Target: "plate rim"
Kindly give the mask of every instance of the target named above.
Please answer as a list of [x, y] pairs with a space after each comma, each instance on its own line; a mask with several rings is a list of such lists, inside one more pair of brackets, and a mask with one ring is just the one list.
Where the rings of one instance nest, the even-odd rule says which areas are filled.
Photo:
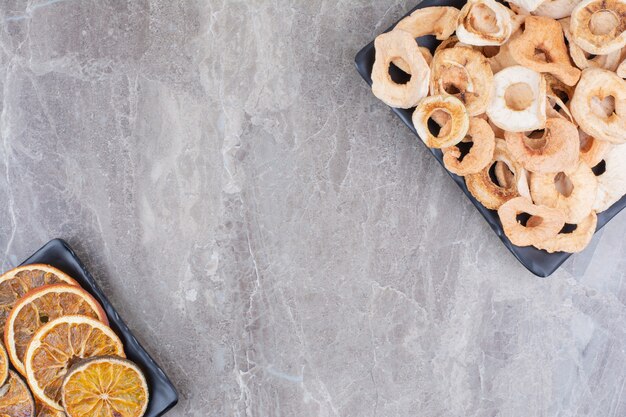
[[[162, 385], [169, 389], [170, 397], [164, 398], [165, 406], [155, 411], [154, 417], [159, 417], [165, 414], [178, 404], [179, 399], [179, 395], [178, 391], [166, 373], [139, 341], [102, 290], [92, 275], [70, 245], [63, 238], [53, 238], [42, 246], [25, 259], [19, 266], [32, 264], [36, 264], [30, 260], [47, 252], [58, 248], [68, 253], [70, 257], [74, 260], [84, 276], [85, 280], [89, 283], [90, 288], [85, 288], [82, 284], [81, 286], [98, 300], [102, 304], [109, 319], [113, 316], [114, 322], [127, 339], [129, 339], [134, 348], [140, 350], [143, 358], [147, 361], [147, 365], [157, 372], [162, 378]], [[153, 392], [149, 392], [149, 403], [153, 398]], [[52, 265], [56, 268], [67, 273], [62, 268]], [[77, 279], [73, 275], [72, 278]]]

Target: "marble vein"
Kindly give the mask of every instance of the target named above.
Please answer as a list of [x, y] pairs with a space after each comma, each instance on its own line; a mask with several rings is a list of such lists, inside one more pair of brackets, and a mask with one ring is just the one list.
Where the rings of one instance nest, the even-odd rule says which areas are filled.
[[73, 245], [129, 325], [178, 387], [182, 400], [168, 416], [515, 417], [523, 415], [569, 417], [626, 416], [626, 356], [625, 215], [619, 215], [597, 236], [586, 251], [569, 259], [550, 280], [535, 279], [515, 261], [468, 201], [410, 132], [376, 99], [355, 72], [352, 61], [357, 51], [414, 5], [399, 0], [301, 0], [288, 3], [269, 0], [49, 0], [45, 1], [7, 0], [0, 3], [0, 135], [0, 243], [3, 269], [14, 266], [52, 237], [62, 237]]

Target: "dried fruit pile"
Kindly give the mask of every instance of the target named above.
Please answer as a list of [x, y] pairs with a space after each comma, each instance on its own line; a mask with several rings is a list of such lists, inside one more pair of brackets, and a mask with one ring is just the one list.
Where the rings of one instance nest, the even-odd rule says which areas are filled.
[[[463, 177], [471, 194], [488, 209], [497, 210], [505, 233], [514, 245], [532, 246], [551, 252], [579, 252], [588, 245], [596, 229], [598, 213], [604, 211], [626, 194], [626, 80], [626, 16], [626, 0], [509, 0], [509, 7], [492, 0], [469, 0], [461, 10], [451, 7], [431, 7], [419, 9], [398, 23], [392, 31], [379, 35], [375, 41], [375, 61], [372, 72], [372, 92], [391, 107], [414, 109], [412, 119], [416, 132], [428, 147], [441, 149], [445, 166], [450, 172]], [[441, 41], [433, 55], [415, 39], [430, 34]]]
[[[148, 390], [144, 375], [136, 365], [125, 359], [124, 347], [118, 336], [109, 328], [106, 314], [100, 304], [73, 279], [61, 271], [47, 265], [38, 264], [19, 267], [0, 276], [0, 324], [4, 330], [4, 346], [0, 343], [0, 416], [27, 417], [142, 417], [148, 405]], [[9, 369], [10, 364], [15, 370]]]

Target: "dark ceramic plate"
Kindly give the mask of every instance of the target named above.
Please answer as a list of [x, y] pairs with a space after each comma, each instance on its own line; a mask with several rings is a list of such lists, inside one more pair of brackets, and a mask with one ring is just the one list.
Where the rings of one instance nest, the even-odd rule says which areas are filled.
[[[559, 252], [551, 254], [533, 247], [519, 247], [512, 244], [504, 233], [496, 211], [488, 210], [473, 197], [469, 192], [462, 177], [453, 174], [444, 168], [444, 171], [448, 173], [483, 216], [508, 249], [527, 269], [537, 276], [546, 277], [552, 274], [571, 254]], [[356, 54], [355, 60], [357, 71], [371, 87], [372, 83], [371, 74], [375, 58], [374, 42], [373, 41]], [[626, 195], [611, 207], [598, 215], [597, 231], [601, 228], [626, 206]], [[433, 6], [453, 6], [460, 9], [465, 4], [465, 0], [425, 0], [409, 12], [407, 15], [417, 9]], [[393, 111], [413, 133], [417, 136], [411, 120], [413, 109], [404, 109], [392, 108]], [[440, 42], [430, 35], [418, 39], [419, 44], [428, 48], [433, 52]], [[442, 154], [440, 150], [427, 148], [437, 160], [443, 168]], [[401, 73], [394, 73], [392, 68], [392, 78], [403, 78]], [[392, 30], [395, 24], [387, 30]], [[422, 140], [417, 141], [423, 144]]]
[[150, 398], [145, 417], [156, 417], [161, 416], [175, 406], [178, 400], [178, 395], [175, 388], [163, 371], [139, 343], [98, 286], [94, 279], [67, 243], [60, 239], [54, 239], [45, 245], [25, 261], [21, 265], [40, 263], [52, 265], [71, 276], [86, 290], [98, 300], [106, 311], [111, 327], [122, 340], [127, 357], [138, 365], [145, 374], [148, 385]]

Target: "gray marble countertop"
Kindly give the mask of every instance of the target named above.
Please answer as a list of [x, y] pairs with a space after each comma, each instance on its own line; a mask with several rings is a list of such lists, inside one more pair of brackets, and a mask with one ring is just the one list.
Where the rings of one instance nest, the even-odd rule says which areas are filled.
[[353, 57], [359, 49], [413, 6], [415, 1], [379, 0], [214, 1], [124, 0], [2, 0], [0, 4], [0, 132], [0, 245], [4, 270], [15, 265], [51, 238], [63, 237], [77, 250], [136, 335], [166, 370], [180, 391], [181, 402], [168, 416], [368, 416], [415, 417], [626, 416], [626, 287], [624, 283], [626, 213], [615, 218], [583, 253], [572, 257], [549, 279], [534, 278], [508, 252], [475, 209], [414, 136], [370, 92], [353, 67]]

